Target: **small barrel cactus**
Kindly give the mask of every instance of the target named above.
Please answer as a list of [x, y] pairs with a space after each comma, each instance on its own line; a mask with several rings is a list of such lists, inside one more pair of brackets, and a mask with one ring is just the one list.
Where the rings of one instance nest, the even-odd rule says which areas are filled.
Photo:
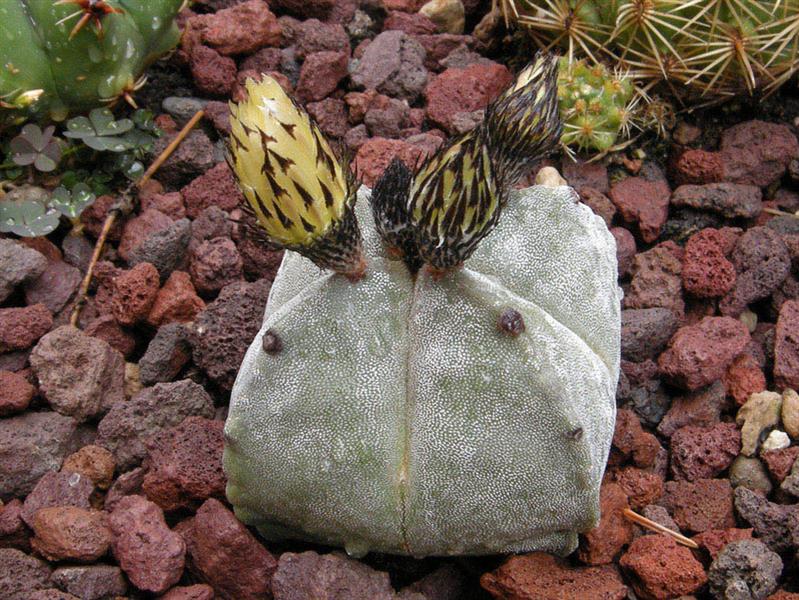
[[63, 120], [69, 113], [86, 111], [129, 95], [143, 83], [142, 74], [148, 65], [176, 46], [181, 36], [174, 18], [185, 0], [3, 0], [0, 8], [0, 123], [20, 122], [31, 116], [43, 119]]
[[595, 61], [606, 56], [648, 85], [665, 81], [670, 91], [689, 101], [704, 101], [727, 97], [743, 92], [771, 91], [783, 84], [799, 69], [799, 0], [694, 0], [682, 2], [670, 0], [502, 0], [506, 18], [527, 26], [540, 45], [547, 47], [557, 45], [566, 49], [570, 59], [585, 55]]
[[[289, 247], [271, 290], [262, 328], [247, 352], [233, 389], [225, 433], [224, 467], [228, 477], [227, 495], [240, 519], [271, 539], [295, 538], [344, 546], [353, 556], [375, 551], [422, 556], [542, 550], [565, 554], [577, 547], [577, 533], [592, 528], [599, 520], [599, 489], [614, 429], [616, 385], [620, 359], [620, 301], [614, 240], [603, 222], [565, 186], [508, 190], [526, 163], [555, 145], [561, 134], [556, 101], [556, 60], [541, 56], [486, 112], [486, 125], [446, 146], [414, 172], [394, 162], [372, 192], [362, 186], [354, 197], [307, 117], [270, 79], [250, 87], [250, 99], [234, 108], [229, 160], [247, 197], [249, 212], [271, 245]], [[281, 146], [281, 130], [308, 137]], [[320, 181], [333, 193], [313, 196], [299, 190], [319, 189]], [[303, 153], [277, 156], [282, 150], [302, 147]]]

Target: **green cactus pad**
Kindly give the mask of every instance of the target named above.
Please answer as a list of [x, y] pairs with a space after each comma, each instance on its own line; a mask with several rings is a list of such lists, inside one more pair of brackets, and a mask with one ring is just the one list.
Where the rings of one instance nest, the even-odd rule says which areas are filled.
[[0, 122], [20, 121], [30, 116], [47, 119], [62, 120], [70, 113], [84, 111], [112, 101], [134, 86], [147, 66], [178, 44], [180, 33], [174, 19], [184, 0], [105, 0], [105, 4], [118, 11], [100, 17], [102, 32], [97, 31], [91, 20], [70, 40], [70, 34], [80, 15], [68, 20], [62, 20], [81, 10], [77, 4], [54, 4], [54, 0], [3, 0], [0, 4], [0, 98], [4, 103], [0, 111]]
[[[620, 350], [620, 301], [614, 240], [602, 220], [578, 202], [571, 188], [535, 187], [513, 193], [498, 225], [461, 269], [435, 280], [423, 269], [414, 280], [402, 261], [388, 258], [376, 233], [368, 205], [369, 190], [361, 188], [356, 208], [370, 269], [358, 283], [320, 269], [294, 252], [287, 252], [271, 291], [262, 328], [246, 355], [233, 390], [227, 423], [224, 465], [229, 479], [227, 495], [241, 521], [256, 526], [267, 539], [294, 538], [344, 546], [354, 556], [374, 551], [423, 556], [543, 550], [566, 555], [577, 546], [577, 533], [591, 529], [599, 520], [599, 489], [613, 433]], [[525, 331], [503, 331], [498, 321], [510, 308], [523, 318]]]

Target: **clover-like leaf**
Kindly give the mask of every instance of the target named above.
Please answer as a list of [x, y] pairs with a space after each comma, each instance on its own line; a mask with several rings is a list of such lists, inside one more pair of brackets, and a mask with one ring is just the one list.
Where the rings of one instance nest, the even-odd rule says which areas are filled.
[[56, 209], [48, 207], [38, 200], [26, 199], [19, 200], [0, 200], [0, 232], [11, 233], [24, 237], [35, 237], [48, 234], [58, 227], [60, 215]]
[[96, 197], [89, 187], [84, 183], [78, 183], [70, 191], [62, 185], [54, 190], [48, 203], [49, 207], [56, 209], [59, 213], [68, 218], [73, 220], [78, 218], [86, 208], [93, 203]]
[[121, 119], [116, 121], [110, 110], [104, 108], [92, 110], [88, 117], [82, 116], [76, 117], [67, 121], [67, 131], [63, 134], [67, 137], [80, 140], [92, 149], [100, 151], [123, 152], [133, 148], [132, 142], [123, 135], [129, 132], [134, 128], [134, 123], [129, 119]]
[[55, 130], [54, 126], [47, 126], [43, 132], [37, 124], [26, 124], [20, 134], [11, 140], [10, 147], [13, 162], [18, 165], [23, 166], [33, 165], [38, 171], [49, 172], [55, 169], [62, 156], [60, 144], [53, 134]]

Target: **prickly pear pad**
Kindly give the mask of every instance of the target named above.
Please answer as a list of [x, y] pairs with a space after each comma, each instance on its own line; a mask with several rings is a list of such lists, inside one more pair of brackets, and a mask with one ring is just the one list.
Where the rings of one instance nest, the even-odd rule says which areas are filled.
[[[542, 550], [565, 554], [576, 548], [577, 533], [591, 528], [599, 519], [599, 488], [613, 433], [620, 348], [620, 301], [614, 240], [602, 220], [578, 202], [571, 188], [538, 186], [512, 193], [499, 224], [461, 269], [434, 281], [424, 270], [414, 279], [401, 261], [388, 258], [375, 231], [368, 205], [369, 189], [361, 188], [357, 208], [369, 269], [363, 280], [355, 283], [317, 267], [293, 252], [287, 252], [271, 291], [262, 328], [243, 361], [233, 392], [227, 423], [224, 465], [229, 478], [227, 494], [241, 521], [256, 526], [267, 539], [296, 538], [343, 546], [356, 555], [374, 551], [423, 556]], [[499, 329], [497, 319], [508, 307], [522, 314], [525, 331], [515, 337]], [[267, 330], [279, 336], [282, 349], [266, 353], [261, 339]]]

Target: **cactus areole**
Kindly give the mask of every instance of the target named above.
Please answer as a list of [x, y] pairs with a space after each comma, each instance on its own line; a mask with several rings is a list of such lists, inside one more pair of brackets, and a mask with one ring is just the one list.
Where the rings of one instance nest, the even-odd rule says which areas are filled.
[[131, 98], [131, 94], [144, 83], [143, 73], [146, 67], [176, 46], [181, 36], [174, 19], [185, 0], [2, 0], [0, 7], [0, 125], [22, 121], [31, 116], [45, 120], [61, 120], [74, 112], [82, 112], [115, 101], [121, 97]]
[[[614, 241], [601, 219], [575, 200], [571, 189], [539, 186], [512, 193], [498, 226], [462, 268], [437, 280], [423, 269], [414, 278], [402, 261], [387, 255], [368, 212], [369, 189], [361, 188], [356, 208], [369, 270], [358, 282], [319, 268], [297, 253], [287, 252], [271, 291], [262, 328], [243, 361], [233, 392], [226, 428], [225, 469], [229, 478], [227, 494], [239, 518], [270, 539], [296, 538], [343, 546], [354, 556], [374, 551], [421, 556], [543, 550], [566, 555], [577, 546], [577, 534], [593, 527], [599, 519], [599, 489], [613, 433], [619, 357], [620, 314]], [[267, 351], [275, 338], [281, 340], [280, 351]]]

